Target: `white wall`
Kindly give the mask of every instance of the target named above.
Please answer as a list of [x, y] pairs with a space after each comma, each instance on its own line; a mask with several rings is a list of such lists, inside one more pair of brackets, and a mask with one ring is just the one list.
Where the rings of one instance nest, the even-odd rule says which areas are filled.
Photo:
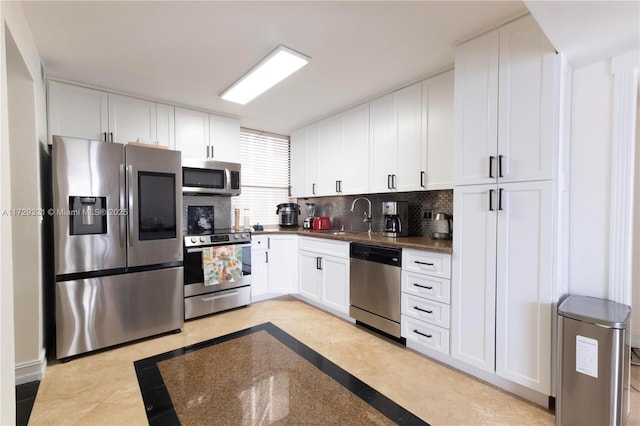
[[636, 141], [635, 160], [636, 170], [634, 204], [634, 238], [633, 249], [634, 257], [632, 276], [633, 276], [632, 287], [632, 307], [631, 330], [632, 330], [631, 341], [632, 346], [640, 348], [640, 96], [638, 96], [638, 106], [636, 124]]
[[[26, 309], [36, 318], [31, 318], [25, 324], [14, 322], [14, 297], [15, 273], [14, 266], [17, 254], [13, 252], [12, 231], [13, 220], [10, 216], [0, 215], [0, 335], [2, 343], [2, 351], [0, 357], [0, 424], [11, 424], [15, 422], [15, 369], [21, 365], [30, 365], [42, 371], [45, 362], [44, 355], [42, 304], [42, 288], [41, 277], [33, 278], [27, 283], [21, 283], [21, 297], [31, 297], [35, 300], [29, 303]], [[1, 85], [0, 96], [0, 211], [14, 207], [10, 191], [20, 190], [11, 179], [11, 168], [21, 165], [11, 163], [9, 128], [21, 124], [10, 122], [8, 110], [9, 106], [8, 98], [7, 59], [14, 60], [16, 51], [21, 60], [20, 64], [34, 83], [32, 93], [34, 98], [31, 104], [36, 107], [29, 121], [31, 128], [19, 134], [30, 134], [30, 140], [19, 142], [31, 145], [29, 151], [31, 156], [20, 160], [39, 166], [38, 153], [42, 144], [46, 142], [45, 90], [41, 80], [40, 59], [24, 15], [21, 3], [2, 1], [0, 5], [0, 78]], [[38, 237], [28, 249], [32, 257], [31, 267], [36, 266], [39, 276], [40, 244], [41, 228], [38, 228]], [[27, 346], [15, 347], [15, 335], [30, 335]], [[13, 44], [14, 52], [7, 57], [6, 47], [8, 42]], [[30, 189], [37, 200], [39, 197], [39, 186]], [[22, 359], [18, 360], [14, 358], [17, 352]], [[17, 310], [22, 308], [19, 304]]]
[[609, 220], [612, 91], [613, 87], [609, 61], [602, 61], [573, 70], [572, 93], [570, 180], [569, 293], [604, 298], [608, 298]]

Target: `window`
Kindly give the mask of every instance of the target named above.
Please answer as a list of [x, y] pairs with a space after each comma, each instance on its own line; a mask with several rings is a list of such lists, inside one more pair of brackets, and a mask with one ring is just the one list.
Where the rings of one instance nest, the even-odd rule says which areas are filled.
[[232, 197], [232, 208], [239, 208], [241, 212], [241, 222], [244, 209], [249, 209], [249, 224], [277, 225], [279, 221], [276, 209], [278, 204], [289, 202], [289, 186], [290, 178], [289, 155], [289, 137], [242, 128], [240, 134], [240, 153], [242, 169], [241, 180], [241, 196]]

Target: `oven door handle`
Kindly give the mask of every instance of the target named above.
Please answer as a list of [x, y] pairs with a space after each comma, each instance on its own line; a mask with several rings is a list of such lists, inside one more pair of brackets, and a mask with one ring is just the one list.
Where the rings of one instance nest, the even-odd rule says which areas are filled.
[[[217, 245], [213, 245], [211, 246], [210, 246], [186, 248], [186, 252], [189, 253], [198, 253], [203, 251], [203, 248], [214, 247]], [[231, 244], [238, 246], [238, 248], [252, 247], [251, 246], [250, 242], [245, 244]]]

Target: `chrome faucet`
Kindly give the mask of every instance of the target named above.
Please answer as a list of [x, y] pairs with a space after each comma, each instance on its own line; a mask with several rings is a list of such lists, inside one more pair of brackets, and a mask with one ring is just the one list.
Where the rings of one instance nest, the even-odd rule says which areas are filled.
[[358, 200], [363, 199], [361, 200], [366, 200], [368, 204], [368, 213], [364, 211], [364, 217], [363, 222], [368, 223], [368, 233], [370, 236], [371, 232], [371, 225], [372, 221], [371, 212], [371, 201], [366, 197], [358, 197], [353, 200], [351, 207], [351, 212], [354, 212], [355, 205]]

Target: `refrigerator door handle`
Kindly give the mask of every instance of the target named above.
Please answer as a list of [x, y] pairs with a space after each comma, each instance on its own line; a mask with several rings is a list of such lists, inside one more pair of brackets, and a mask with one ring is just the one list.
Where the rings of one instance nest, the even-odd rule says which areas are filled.
[[119, 194], [119, 208], [118, 212], [119, 216], [119, 239], [120, 247], [124, 247], [126, 238], [126, 219], [127, 215], [124, 214], [127, 208], [126, 204], [125, 193], [127, 187], [125, 171], [125, 165], [120, 163], [119, 168], [120, 189]]
[[129, 231], [127, 234], [128, 245], [133, 248], [134, 242], [131, 234], [134, 228], [134, 214], [133, 207], [134, 203], [133, 184], [133, 165], [127, 165], [127, 183], [126, 187], [128, 196], [128, 207], [129, 227]]

